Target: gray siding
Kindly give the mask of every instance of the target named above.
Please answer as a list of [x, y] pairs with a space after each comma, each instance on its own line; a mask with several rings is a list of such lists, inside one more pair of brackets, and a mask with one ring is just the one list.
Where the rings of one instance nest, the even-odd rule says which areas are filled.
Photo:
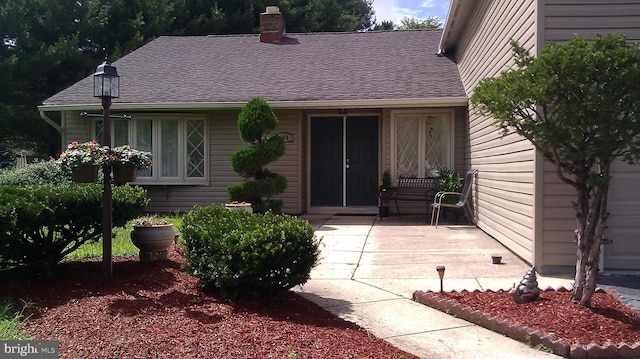
[[[535, 151], [529, 142], [515, 135], [502, 136], [493, 123], [493, 119], [477, 116], [471, 108], [469, 118], [468, 131], [468, 147], [464, 151], [469, 157], [467, 166], [478, 169], [477, 187], [473, 190], [477, 208], [477, 223], [479, 227], [502, 243], [527, 261], [534, 262], [534, 165]], [[515, 39], [532, 52], [535, 52], [536, 39], [535, 22], [537, 14], [537, 3], [533, 0], [526, 0], [517, 2], [481, 0], [476, 2], [475, 6], [460, 37], [454, 54], [466, 92], [470, 97], [477, 83], [483, 78], [497, 76], [512, 63], [509, 39]]]

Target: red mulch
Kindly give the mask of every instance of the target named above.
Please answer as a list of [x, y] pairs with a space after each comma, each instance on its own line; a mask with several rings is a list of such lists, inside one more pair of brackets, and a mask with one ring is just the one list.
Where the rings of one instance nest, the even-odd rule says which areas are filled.
[[169, 260], [149, 263], [140, 263], [137, 257], [114, 258], [112, 285], [102, 284], [102, 259], [63, 263], [54, 280], [42, 281], [9, 278], [3, 274], [0, 296], [32, 301], [31, 316], [25, 330], [38, 339], [50, 339], [60, 341], [60, 358], [328, 358], [417, 358], [371, 335], [356, 325], [338, 318], [294, 293], [287, 293], [283, 300], [273, 303], [262, 303], [251, 301], [238, 301], [231, 303], [202, 288], [196, 279], [181, 271], [182, 258], [171, 249]]
[[570, 303], [571, 291], [561, 291], [547, 290], [541, 292], [540, 299], [531, 303], [516, 304], [507, 291], [470, 292], [466, 291], [459, 292], [429, 293], [437, 297], [449, 299], [461, 304], [521, 326], [525, 326], [539, 331], [546, 335], [552, 335], [558, 339], [562, 339], [569, 345], [577, 344], [586, 345], [593, 343], [603, 345], [608, 342], [633, 344], [640, 342], [640, 320], [634, 311], [607, 292], [594, 292], [590, 308]]

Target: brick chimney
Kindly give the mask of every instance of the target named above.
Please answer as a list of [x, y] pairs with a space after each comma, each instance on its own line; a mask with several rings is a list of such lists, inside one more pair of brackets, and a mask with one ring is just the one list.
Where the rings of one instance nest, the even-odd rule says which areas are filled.
[[270, 43], [283, 41], [286, 35], [285, 19], [277, 6], [267, 6], [265, 12], [260, 14], [260, 42]]

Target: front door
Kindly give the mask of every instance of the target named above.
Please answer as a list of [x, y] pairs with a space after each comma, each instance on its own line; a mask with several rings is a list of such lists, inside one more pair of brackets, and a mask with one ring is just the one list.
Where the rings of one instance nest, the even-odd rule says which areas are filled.
[[377, 194], [376, 190], [378, 167], [378, 116], [344, 116], [342, 117], [312, 117], [310, 126], [311, 134], [311, 161], [310, 165], [311, 171], [311, 206], [377, 206]]

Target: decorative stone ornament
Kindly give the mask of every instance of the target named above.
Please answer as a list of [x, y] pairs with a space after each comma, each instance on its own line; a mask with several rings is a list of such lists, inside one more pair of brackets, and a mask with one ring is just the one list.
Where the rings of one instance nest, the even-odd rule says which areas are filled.
[[537, 276], [535, 266], [532, 266], [525, 275], [518, 285], [513, 287], [509, 292], [515, 302], [519, 304], [535, 301], [539, 298], [540, 290], [538, 286], [537, 280]]

